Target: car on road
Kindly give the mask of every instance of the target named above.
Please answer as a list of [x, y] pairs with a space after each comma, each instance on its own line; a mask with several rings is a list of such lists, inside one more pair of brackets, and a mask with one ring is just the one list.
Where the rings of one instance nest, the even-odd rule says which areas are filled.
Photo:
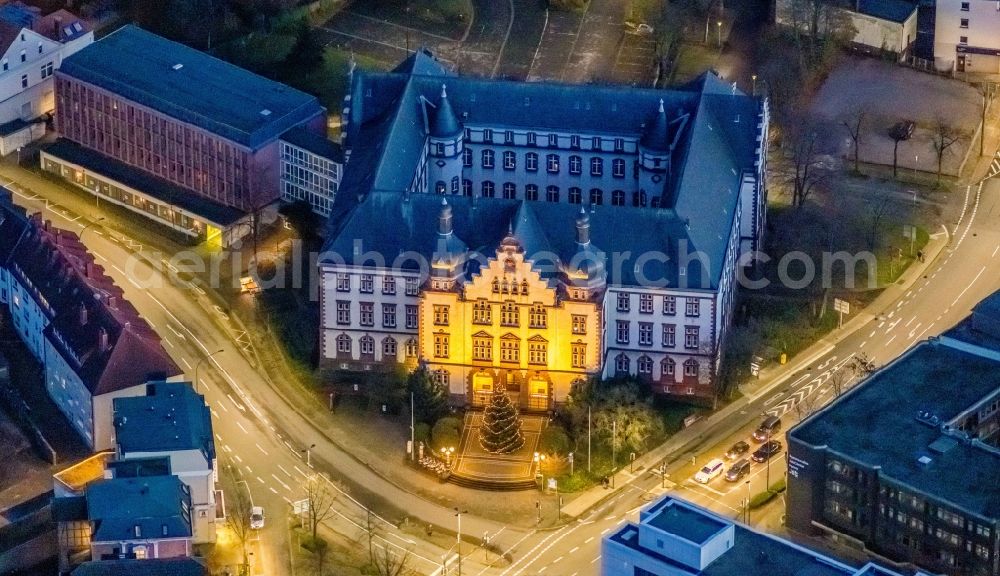
[[775, 416], [769, 416], [764, 419], [752, 435], [753, 439], [758, 442], [764, 442], [771, 439], [781, 431], [781, 419]]
[[724, 462], [720, 459], [716, 458], [707, 463], [694, 477], [695, 481], [703, 484], [707, 484], [716, 477], [722, 474], [724, 470]]
[[780, 441], [772, 440], [762, 445], [752, 454], [751, 458], [757, 462], [762, 463], [768, 460], [772, 457], [780, 453], [783, 447]]
[[739, 441], [730, 447], [725, 454], [726, 458], [730, 460], [733, 460], [745, 454], [749, 451], [750, 447], [748, 443], [744, 441]]
[[251, 508], [250, 521], [250, 528], [255, 530], [263, 528], [265, 519], [264, 515], [264, 511], [263, 507], [259, 506], [254, 506]]
[[725, 475], [725, 480], [729, 482], [737, 482], [749, 474], [751, 467], [751, 463], [748, 459], [744, 458], [734, 463], [728, 470]]

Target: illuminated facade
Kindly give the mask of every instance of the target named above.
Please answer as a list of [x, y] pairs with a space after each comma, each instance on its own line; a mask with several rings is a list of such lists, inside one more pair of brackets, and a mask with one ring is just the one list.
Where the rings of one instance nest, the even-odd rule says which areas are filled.
[[761, 245], [766, 203], [767, 103], [744, 94], [710, 74], [683, 89], [668, 91], [496, 81], [456, 77], [420, 51], [390, 73], [354, 74], [344, 110], [344, 174], [330, 218], [320, 268], [321, 360], [328, 367], [369, 370], [388, 363], [424, 364], [450, 387], [454, 404], [477, 406], [494, 386], [504, 385], [524, 409], [545, 409], [563, 400], [575, 378], [634, 376], [658, 392], [708, 403], [715, 395], [715, 377], [731, 316], [740, 260]]

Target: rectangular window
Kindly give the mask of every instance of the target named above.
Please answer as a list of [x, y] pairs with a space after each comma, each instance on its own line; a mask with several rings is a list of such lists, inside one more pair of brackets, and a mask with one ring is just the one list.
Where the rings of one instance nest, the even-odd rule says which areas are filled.
[[336, 322], [340, 325], [346, 325], [350, 324], [350, 301], [337, 301], [337, 313]]
[[369, 274], [362, 274], [360, 282], [360, 293], [373, 293], [374, 289], [374, 284], [373, 275]]
[[383, 327], [388, 328], [396, 328], [396, 304], [382, 304], [383, 322]]
[[559, 156], [555, 154], [548, 154], [546, 160], [547, 158], [547, 172], [552, 173], [559, 173]]
[[653, 295], [649, 294], [639, 294], [639, 309], [640, 313], [651, 314], [653, 311]]
[[370, 302], [360, 302], [360, 325], [365, 326], [374, 326], [374, 305]]
[[630, 298], [628, 293], [617, 293], [617, 311], [622, 312], [628, 312], [630, 308]]
[[960, 6], [960, 10], [966, 12], [970, 11], [970, 3], [968, 2], [961, 2]]
[[623, 152], [624, 150], [624, 140], [621, 138], [615, 138], [614, 141], [614, 148], [615, 152]]
[[28, 86], [28, 78], [27, 74], [25, 74], [21, 76], [21, 84], [22, 88], [27, 88]]
[[349, 292], [351, 288], [350, 281], [350, 275], [345, 273], [337, 273], [337, 291], [344, 292]]
[[510, 302], [505, 302], [501, 307], [501, 325], [508, 326], [519, 326], [519, 309], [516, 303]]
[[535, 146], [537, 143], [537, 135], [533, 132], [528, 132], [527, 135], [527, 145], [531, 146]]
[[700, 303], [698, 299], [690, 298], [686, 298], [686, 316], [691, 317], [698, 317], [700, 314]]
[[570, 147], [575, 149], [579, 149], [580, 147], [580, 136], [576, 135], [572, 135], [570, 138]]
[[382, 290], [383, 294], [392, 295], [396, 294], [396, 284], [394, 276], [383, 276], [383, 285]]
[[405, 313], [406, 317], [405, 320], [407, 329], [416, 329], [418, 326], [418, 306], [414, 305], [405, 305]]
[[685, 349], [697, 349], [699, 345], [699, 327], [695, 326], [685, 326]]
[[491, 316], [491, 307], [489, 303], [485, 301], [479, 301], [474, 304], [473, 311], [473, 323], [480, 324], [491, 324], [492, 321]]
[[407, 296], [416, 296], [418, 293], [418, 284], [416, 278], [406, 278], [405, 283], [405, 290]]
[[449, 325], [449, 307], [446, 305], [433, 305], [433, 319], [435, 325], [442, 325], [444, 326]]
[[584, 315], [572, 315], [572, 333], [576, 335], [585, 335], [587, 332], [587, 317]]
[[668, 315], [676, 315], [676, 297], [672, 296], [664, 296], [663, 305], [663, 314]]
[[959, 44], [967, 44], [968, 42], [968, 37], [966, 36], [960, 36], [959, 39]]
[[615, 159], [612, 161], [613, 173], [613, 177], [618, 178], [625, 178], [625, 171], [626, 167], [625, 160], [621, 159]]
[[551, 147], [557, 147], [558, 145], [558, 135], [556, 134], [549, 134], [548, 137], [548, 145]]
[[639, 345], [650, 346], [652, 345], [653, 324], [648, 322], [639, 322], [639, 336], [638, 341]]
[[593, 137], [592, 139], [591, 146], [593, 150], [601, 151], [602, 147], [602, 141], [600, 137]]
[[546, 309], [541, 305], [535, 305], [531, 307], [529, 314], [529, 328], [543, 329], [547, 327], [547, 316]]
[[494, 151], [489, 149], [483, 150], [481, 154], [482, 166], [485, 169], [490, 169], [494, 168]]
[[537, 171], [538, 165], [538, 155], [535, 153], [527, 153], [525, 159], [525, 167], [527, 171]]
[[529, 342], [529, 364], [539, 364], [543, 365], [547, 363], [547, 343], [542, 341], [535, 342]]
[[473, 359], [481, 361], [492, 361], [492, 338], [482, 337], [473, 337]]
[[676, 326], [672, 324], [663, 324], [662, 329], [662, 347], [675, 347]]
[[960, 28], [961, 28], [965, 29], [969, 27], [969, 19], [967, 18], [964, 18], [960, 19]]
[[512, 131], [508, 130], [506, 132], [505, 130], [504, 140], [505, 144], [512, 145], [514, 142], [514, 135]]
[[447, 358], [449, 355], [449, 336], [446, 334], [434, 334], [434, 356], [440, 358]]
[[506, 362], [519, 362], [519, 340], [515, 338], [505, 338], [501, 340], [501, 361]]
[[492, 129], [484, 129], [483, 132], [483, 139], [484, 143], [492, 143], [493, 139], [493, 133]]
[[624, 320], [617, 320], [616, 323], [616, 339], [617, 343], [622, 344], [629, 344], [629, 334], [630, 330], [629, 326], [629, 322]]
[[573, 343], [571, 346], [571, 352], [572, 368], [584, 368], [586, 365], [586, 345], [582, 343]]

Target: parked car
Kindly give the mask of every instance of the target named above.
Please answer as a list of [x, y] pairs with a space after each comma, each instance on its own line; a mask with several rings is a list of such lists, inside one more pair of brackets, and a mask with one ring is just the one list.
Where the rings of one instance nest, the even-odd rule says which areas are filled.
[[747, 453], [750, 447], [748, 443], [744, 441], [739, 441], [730, 447], [725, 454], [727, 459], [733, 460]]
[[695, 481], [704, 484], [708, 483], [717, 476], [721, 475], [724, 470], [724, 464], [723, 460], [716, 458], [707, 463], [695, 476]]
[[764, 419], [752, 435], [753, 439], [758, 442], [764, 442], [772, 438], [781, 431], [781, 420], [775, 416], [769, 416]]
[[739, 460], [733, 464], [725, 474], [725, 480], [729, 482], [737, 482], [749, 474], [751, 467], [751, 462], [745, 458]]
[[265, 519], [264, 515], [264, 511], [263, 507], [259, 506], [254, 506], [251, 508], [250, 523], [250, 528], [255, 530], [263, 528]]
[[762, 445], [752, 454], [752, 458], [754, 461], [762, 463], [781, 452], [782, 448], [781, 442], [774, 440], [772, 440]]

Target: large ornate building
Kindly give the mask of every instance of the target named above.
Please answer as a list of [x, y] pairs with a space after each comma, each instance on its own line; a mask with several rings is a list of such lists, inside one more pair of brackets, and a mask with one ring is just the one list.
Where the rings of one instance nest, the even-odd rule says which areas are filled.
[[366, 370], [390, 363], [424, 363], [451, 391], [456, 404], [479, 405], [491, 390], [501, 385], [520, 401], [521, 409], [544, 410], [565, 399], [574, 380], [592, 375], [634, 375], [651, 383], [657, 391], [708, 402], [714, 397], [715, 375], [732, 309], [737, 267], [742, 255], [760, 246], [766, 200], [764, 181], [768, 113], [766, 102], [747, 96], [710, 73], [682, 89], [668, 91], [499, 81], [456, 77], [425, 52], [418, 52], [391, 73], [354, 74], [344, 110], [344, 172], [320, 265], [321, 353], [326, 366]]

